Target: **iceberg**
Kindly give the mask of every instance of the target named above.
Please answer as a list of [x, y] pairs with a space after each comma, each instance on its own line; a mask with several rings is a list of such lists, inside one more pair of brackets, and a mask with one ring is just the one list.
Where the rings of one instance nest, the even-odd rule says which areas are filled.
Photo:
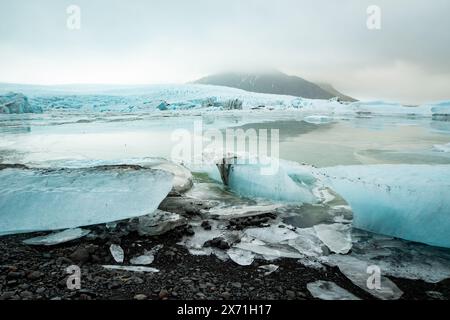
[[[219, 160], [217, 167], [205, 167], [200, 170], [207, 173], [211, 178], [217, 181], [221, 181], [237, 194], [244, 197], [265, 199], [279, 202], [316, 203], [324, 202], [328, 200], [322, 197], [329, 194], [321, 192], [323, 188], [317, 176], [313, 167], [305, 165], [299, 165], [293, 162], [277, 159], [265, 158], [267, 159], [244, 155], [245, 156]], [[223, 171], [223, 161], [228, 169]]]
[[33, 169], [15, 168], [6, 166], [0, 173], [0, 234], [24, 233], [28, 232], [67, 229], [116, 221], [144, 215], [154, 211], [172, 188], [172, 175], [165, 171], [141, 168], [137, 166], [106, 166], [81, 169]]
[[348, 202], [354, 213], [353, 226], [368, 231], [432, 245], [450, 248], [450, 165], [368, 165], [366, 166], [341, 166], [322, 169], [332, 188]]
[[344, 289], [339, 286], [333, 282], [319, 280], [314, 282], [307, 284], [307, 288], [313, 297], [323, 300], [361, 300], [351, 293]]
[[446, 121], [450, 120], [450, 101], [445, 101], [431, 105], [431, 110], [433, 119], [436, 120], [441, 120]]

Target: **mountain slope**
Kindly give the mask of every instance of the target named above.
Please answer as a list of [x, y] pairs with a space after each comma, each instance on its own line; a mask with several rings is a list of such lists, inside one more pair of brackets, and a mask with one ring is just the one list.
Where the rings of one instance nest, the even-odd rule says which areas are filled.
[[343, 101], [353, 102], [357, 101], [357, 100], [338, 91], [331, 85], [326, 83], [318, 83], [316, 84], [324, 90], [330, 93], [336, 97], [338, 97]]
[[219, 85], [241, 89], [252, 92], [289, 95], [315, 99], [329, 99], [334, 97], [337, 95], [328, 91], [313, 83], [296, 76], [290, 76], [275, 70], [274, 72], [262, 73], [222, 73], [208, 76], [193, 82], [199, 84]]

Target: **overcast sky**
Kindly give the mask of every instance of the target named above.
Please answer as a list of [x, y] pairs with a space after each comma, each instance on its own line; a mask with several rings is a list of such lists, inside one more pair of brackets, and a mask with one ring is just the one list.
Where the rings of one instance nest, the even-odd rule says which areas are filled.
[[[186, 82], [217, 71], [255, 67], [273, 68], [314, 81], [329, 82], [342, 92], [363, 99], [381, 99], [412, 103], [450, 99], [450, 0], [309, 0], [70, 0], [0, 0], [0, 82], [48, 84], [75, 83], [104, 83], [133, 84]], [[381, 30], [369, 30], [366, 25], [368, 6], [374, 4], [381, 8]], [[74, 4], [81, 8], [81, 27], [78, 31], [67, 28], [67, 7]]]

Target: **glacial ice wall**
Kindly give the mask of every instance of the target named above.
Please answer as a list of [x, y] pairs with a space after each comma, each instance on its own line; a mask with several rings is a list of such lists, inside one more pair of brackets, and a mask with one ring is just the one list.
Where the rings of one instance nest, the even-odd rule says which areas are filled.
[[[351, 103], [342, 103], [334, 99], [326, 100], [305, 98], [283, 95], [256, 93], [228, 87], [194, 84], [182, 84], [180, 85], [152, 85], [132, 87], [106, 87], [102, 86], [82, 88], [37, 87], [23, 85], [0, 87], [0, 92], [13, 89], [28, 95], [31, 109], [25, 108], [31, 112], [50, 112], [54, 110], [64, 110], [80, 112], [148, 112], [175, 111], [196, 109], [209, 110], [234, 110], [239, 109], [250, 110], [297, 109], [309, 114], [314, 114], [318, 117], [351, 115], [352, 116], [372, 116], [431, 117], [437, 120], [449, 118], [450, 102], [446, 101], [415, 106], [406, 106], [399, 103], [380, 101], [359, 101]], [[3, 108], [4, 112], [9, 112], [9, 108]]]
[[9, 92], [9, 93], [0, 96], [0, 114], [11, 114], [34, 113], [42, 113], [42, 108], [31, 105], [30, 104], [27, 97], [22, 94], [18, 93]]

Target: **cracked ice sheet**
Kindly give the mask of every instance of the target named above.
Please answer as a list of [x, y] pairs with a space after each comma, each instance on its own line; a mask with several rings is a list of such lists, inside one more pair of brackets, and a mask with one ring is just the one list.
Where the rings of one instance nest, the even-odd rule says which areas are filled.
[[326, 263], [332, 266], [337, 266], [344, 275], [356, 285], [375, 297], [384, 300], [398, 300], [404, 293], [397, 287], [395, 283], [383, 275], [383, 270], [381, 273], [381, 282], [380, 288], [368, 289], [368, 280], [371, 275], [368, 271], [370, 264], [366, 261], [361, 260], [355, 257], [335, 254], [325, 258]]
[[322, 281], [321, 280], [307, 284], [307, 288], [313, 297], [324, 300], [361, 300], [351, 293], [344, 289], [339, 286], [333, 282], [327, 281]]
[[164, 171], [125, 166], [108, 166], [82, 169], [62, 169], [56, 170], [11, 168], [0, 170], [0, 234], [9, 234], [39, 231], [69, 229], [84, 226], [110, 222], [144, 215], [154, 211], [172, 188], [172, 175]]
[[373, 234], [360, 230], [354, 230], [352, 233], [353, 241], [353, 248], [350, 255], [366, 262], [371, 265], [378, 265], [381, 269], [383, 274], [395, 277], [415, 280], [419, 279], [431, 283], [436, 283], [446, 279], [450, 278], [450, 249], [433, 247], [421, 244], [393, 238]]
[[338, 223], [330, 224], [331, 225], [323, 224], [314, 226], [314, 229], [319, 239], [333, 252], [340, 254], [347, 254], [352, 247], [351, 230], [351, 225], [346, 225]]
[[281, 224], [273, 224], [268, 227], [254, 228], [249, 228], [244, 231], [246, 235], [251, 237], [262, 241], [268, 243], [272, 243], [272, 244], [294, 239], [300, 236], [299, 234], [289, 229], [287, 225]]

